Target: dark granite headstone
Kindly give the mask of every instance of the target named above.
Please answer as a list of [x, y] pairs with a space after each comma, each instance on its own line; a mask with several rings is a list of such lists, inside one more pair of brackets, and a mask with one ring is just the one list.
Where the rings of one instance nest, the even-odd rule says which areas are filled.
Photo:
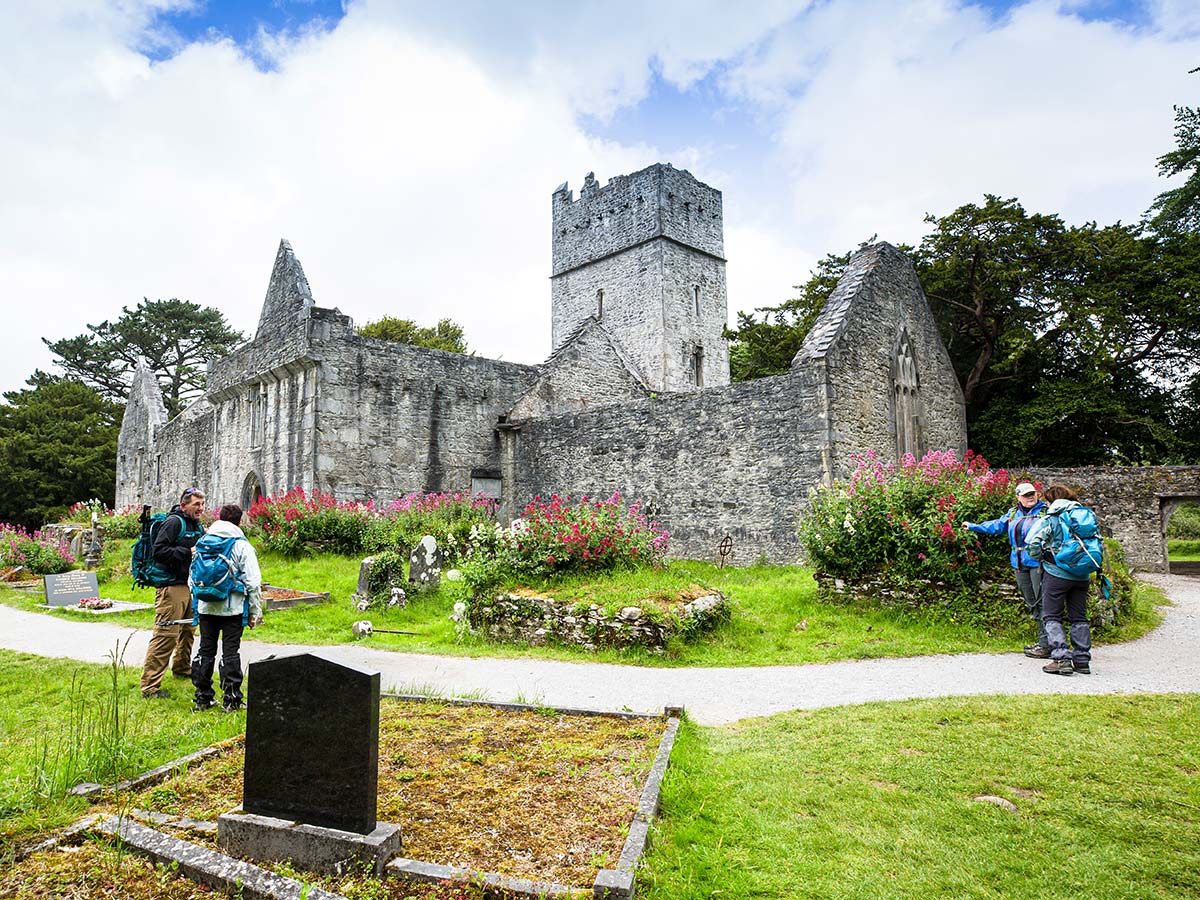
[[96, 573], [75, 570], [64, 573], [44, 576], [44, 586], [46, 605], [51, 607], [74, 606], [82, 599], [98, 596], [98, 582]]
[[245, 812], [365, 834], [376, 828], [380, 674], [330, 661], [311, 654], [261, 660], [250, 664], [246, 740], [243, 808]]

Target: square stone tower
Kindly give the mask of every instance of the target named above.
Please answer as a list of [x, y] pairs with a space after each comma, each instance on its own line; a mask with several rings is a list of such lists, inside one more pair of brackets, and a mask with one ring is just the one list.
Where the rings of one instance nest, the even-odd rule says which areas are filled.
[[615, 177], [602, 187], [589, 172], [577, 200], [564, 182], [552, 197], [552, 340], [555, 350], [591, 317], [601, 322], [639, 369], [647, 387], [656, 391], [683, 392], [729, 384], [728, 346], [722, 335], [728, 317], [721, 192], [701, 183], [688, 172], [660, 163], [629, 175]]

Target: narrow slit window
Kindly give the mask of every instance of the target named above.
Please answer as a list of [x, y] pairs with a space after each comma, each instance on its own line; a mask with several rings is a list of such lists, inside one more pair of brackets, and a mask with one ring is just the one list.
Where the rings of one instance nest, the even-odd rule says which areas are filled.
[[694, 295], [694, 310], [697, 317], [700, 315], [700, 288], [697, 284], [693, 289]]
[[692, 373], [695, 386], [699, 387], [703, 387], [703, 348], [697, 347], [693, 352], [691, 362]]
[[597, 290], [597, 309], [596, 316], [597, 320], [602, 319], [604, 310], [604, 289]]

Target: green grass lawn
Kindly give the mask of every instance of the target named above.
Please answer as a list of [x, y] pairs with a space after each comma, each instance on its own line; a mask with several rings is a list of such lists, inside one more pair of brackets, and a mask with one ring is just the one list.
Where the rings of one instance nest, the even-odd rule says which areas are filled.
[[1168, 556], [1171, 561], [1185, 561], [1200, 562], [1200, 540], [1193, 540], [1173, 539], [1168, 541]]
[[[669, 561], [666, 570], [616, 574], [600, 582], [577, 579], [563, 582], [564, 597], [618, 607], [664, 587], [694, 584], [719, 590], [732, 598], [732, 621], [658, 656], [637, 648], [590, 653], [581, 649], [498, 644], [471, 636], [459, 640], [449, 617], [456, 601], [465, 596], [465, 583], [444, 581], [436, 594], [412, 595], [407, 609], [359, 613], [349, 600], [357, 585], [359, 558], [327, 555], [295, 559], [261, 551], [260, 560], [265, 580], [273, 585], [331, 594], [329, 603], [305, 605], [270, 614], [252, 636], [255, 640], [295, 644], [335, 644], [352, 642], [351, 623], [367, 617], [376, 627], [418, 632], [417, 637], [376, 633], [367, 639], [372, 648], [469, 656], [534, 657], [664, 666], [732, 666], [797, 664], [851, 659], [963, 652], [1012, 652], [1034, 639], [1032, 623], [1016, 632], [985, 633], [963, 624], [942, 622], [922, 614], [818, 603], [812, 572], [797, 566], [718, 567], [708, 562]], [[99, 616], [77, 610], [43, 611], [41, 592], [0, 588], [0, 603], [78, 620], [111, 622], [149, 628], [154, 620], [151, 610]], [[152, 590], [135, 588], [128, 573], [129, 542], [118, 542], [108, 551], [102, 571], [111, 578], [100, 590], [105, 598], [153, 602]], [[1131, 639], [1151, 629], [1161, 619], [1153, 606], [1162, 600], [1152, 587], [1141, 585], [1136, 613], [1117, 633], [1097, 634], [1097, 642]]]
[[[1200, 897], [1200, 695], [1129, 695], [1109, 697], [996, 697], [923, 700], [787, 713], [719, 728], [703, 728], [685, 721], [664, 786], [662, 811], [640, 879], [639, 896], [652, 900], [683, 898], [1002, 898], [1103, 897], [1107, 900]], [[106, 755], [96, 736], [81, 742], [96, 751], [93, 763], [45, 780], [72, 741], [71, 720], [105, 710], [114, 693], [111, 668], [0, 651], [0, 866], [15, 848], [84, 814], [86, 802], [61, 796], [68, 782], [103, 779], [114, 761], [120, 775], [134, 774], [244, 730], [244, 714], [190, 713], [185, 698], [150, 703], [137, 698], [137, 667], [117, 670], [116, 696], [128, 701], [124, 738]], [[972, 800], [979, 795], [998, 795], [1018, 805], [1017, 814]]]
[[[697, 898], [1032, 898], [1183, 898], [1200, 894], [1200, 695], [1095, 697], [1003, 697], [912, 701], [789, 713], [710, 730], [685, 723], [666, 779], [661, 824], [656, 831], [639, 895], [649, 900]], [[981, 795], [996, 795], [1017, 804], [1017, 814], [972, 799]]]

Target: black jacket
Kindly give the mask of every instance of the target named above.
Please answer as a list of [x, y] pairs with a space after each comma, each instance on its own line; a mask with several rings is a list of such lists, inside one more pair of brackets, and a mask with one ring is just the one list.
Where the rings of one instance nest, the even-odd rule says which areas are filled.
[[192, 558], [192, 548], [203, 534], [203, 528], [199, 520], [186, 515], [178, 504], [171, 509], [167, 518], [158, 529], [153, 548], [153, 555], [155, 562], [172, 575], [171, 585], [186, 585]]

